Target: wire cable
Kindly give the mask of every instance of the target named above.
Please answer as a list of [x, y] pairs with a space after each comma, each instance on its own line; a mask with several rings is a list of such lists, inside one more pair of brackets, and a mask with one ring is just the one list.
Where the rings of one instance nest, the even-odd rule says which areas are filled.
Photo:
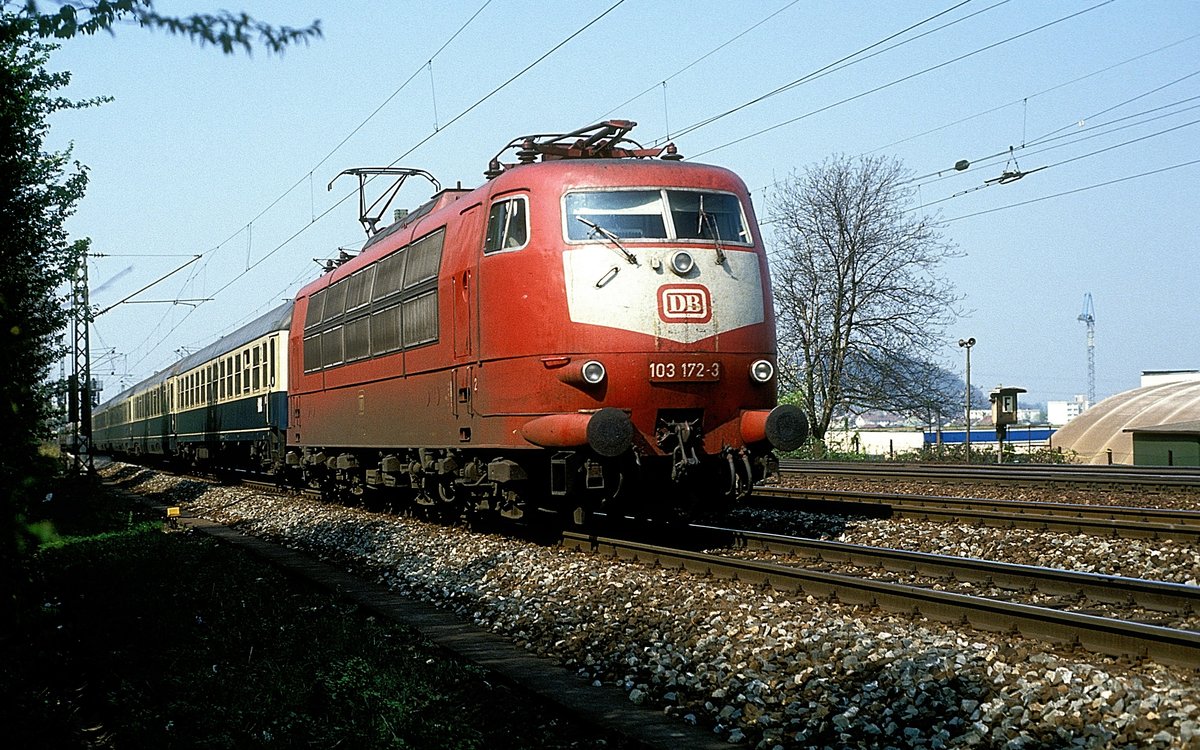
[[1077, 124], [1120, 108], [1138, 100], [1146, 97], [1182, 82], [1200, 74], [1200, 69], [1129, 99], [1100, 111], [1092, 115], [1083, 118], [1030, 141], [1028, 145], [1033, 145], [1047, 138], [1070, 128]]
[[1108, 66], [1017, 99], [1006, 104], [998, 105], [954, 121], [884, 145], [867, 151], [860, 155], [870, 154], [899, 145], [998, 111], [1027, 101], [1051, 92], [1077, 83], [1161, 52], [1184, 43], [1200, 38], [1200, 34], [1194, 34], [1187, 37]]
[[[1200, 123], [1199, 119], [1164, 130], [1153, 133], [1070, 158], [1038, 168], [1037, 171], [1041, 171], [1095, 156], [1119, 148], [1173, 132]], [[922, 210], [930, 206], [939, 204], [968, 194], [986, 188], [1005, 183], [993, 181], [919, 206], [914, 210]]]
[[1104, 0], [1103, 2], [1052, 21], [929, 67], [843, 99], [804, 114], [762, 129], [699, 153], [693, 159], [751, 139], [839, 106], [892, 87], [998, 47], [1093, 11], [1110, 4], [1116, 0]]
[[[363, 120], [356, 126], [335, 146], [294, 183], [280, 194], [245, 224], [241, 226], [228, 237], [202, 254], [206, 256], [201, 266], [190, 272], [184, 282], [184, 286], [191, 282], [200, 271], [206, 269], [219, 250], [249, 228], [307, 180], [311, 186], [313, 173], [338, 151], [400, 93], [439, 55], [491, 4], [492, 0], [487, 0], [431, 55], [427, 62], [421, 65]], [[162, 321], [170, 314], [169, 310], [164, 313]], [[309, 223], [316, 223], [315, 213]]]
[[682, 68], [630, 98], [595, 119], [597, 121], [606, 119], [610, 115], [658, 88], [739, 39], [799, 3], [801, 0], [792, 0], [785, 5], [741, 32], [727, 40]]
[[864, 53], [890, 41], [965, 5], [972, 0], [965, 0], [824, 66], [786, 84], [726, 111], [697, 122], [676, 133], [675, 137], [678, 138], [707, 126], [737, 112], [804, 84], [904, 45], [941, 30], [989, 11], [1009, 1], [1004, 0], [911, 38], [864, 56]]
[[[528, 65], [486, 94], [450, 120], [439, 129], [434, 131], [392, 161], [388, 166], [392, 166], [444, 131], [532, 69], [623, 4], [627, 0], [617, 0], [614, 4], [561, 41]], [[245, 276], [294, 240], [345, 202], [358, 194], [357, 190], [347, 194], [323, 211], [310, 223], [302, 227], [209, 295], [214, 298]], [[160, 344], [164, 341], [187, 320], [197, 308], [192, 308], [164, 335]], [[156, 344], [135, 365], [139, 364], [154, 351], [158, 348]], [[375, 178], [369, 178], [364, 185], [368, 183]]]
[[[1078, 133], [1068, 133], [1046, 138], [1042, 143], [1048, 143], [1055, 140], [1070, 139], [1064, 142], [1021, 153], [1022, 158], [1032, 156], [1099, 137], [1107, 136], [1119, 131], [1139, 126], [1196, 109], [1200, 104], [1196, 104], [1152, 117], [1114, 127], [1118, 123], [1191, 102], [1200, 99], [1199, 95], [1092, 126]], [[975, 171], [998, 163], [1001, 158], [1010, 158], [1010, 152], [1006, 150], [973, 160], [968, 169], [960, 170], [950, 167], [906, 181], [900, 184], [913, 184], [917, 187], [928, 185]]]
[[1200, 158], [1185, 162], [1141, 173], [1111, 180], [1054, 194], [1007, 205], [984, 210], [948, 219], [941, 220], [938, 224], [947, 224], [978, 216], [1065, 196], [1161, 173], [1193, 165], [1200, 164]]

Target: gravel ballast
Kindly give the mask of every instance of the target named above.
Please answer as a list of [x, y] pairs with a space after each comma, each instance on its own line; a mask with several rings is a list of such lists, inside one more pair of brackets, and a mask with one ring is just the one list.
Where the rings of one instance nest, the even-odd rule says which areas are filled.
[[[939, 623], [656, 568], [362, 510], [171, 477], [116, 464], [105, 471], [119, 475], [125, 488], [183, 506], [184, 510], [345, 563], [406, 594], [443, 606], [484, 628], [506, 635], [531, 652], [553, 656], [589, 683], [621, 685], [631, 701], [707, 727], [731, 743], [756, 748], [823, 747], [1200, 747], [1200, 692], [1195, 671], [1054, 648], [1006, 634], [961, 631]], [[1026, 545], [1039, 533], [1020, 532]]]

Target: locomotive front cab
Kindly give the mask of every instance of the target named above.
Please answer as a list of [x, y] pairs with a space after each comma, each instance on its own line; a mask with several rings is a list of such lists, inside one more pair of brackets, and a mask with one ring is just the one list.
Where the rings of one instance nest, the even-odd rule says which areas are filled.
[[562, 200], [564, 282], [569, 317], [601, 366], [609, 359], [614, 386], [605, 405], [629, 410], [645, 467], [658, 477], [669, 477], [686, 498], [698, 487], [706, 496], [740, 497], [769, 471], [772, 446], [786, 450], [797, 447], [806, 434], [803, 416], [793, 407], [776, 407], [774, 326], [770, 310], [769, 281], [744, 187], [730, 173], [710, 167], [676, 164], [630, 178], [658, 178], [663, 185], [583, 187], [566, 190]]
[[[772, 449], [795, 449], [807, 434], [807, 423], [798, 408], [776, 406], [775, 338], [768, 271], [749, 196], [742, 181], [727, 169], [666, 159], [611, 158], [532, 159], [494, 174], [481, 278], [486, 278], [484, 326], [491, 311], [514, 333], [507, 337], [486, 334], [486, 380], [493, 385], [500, 376], [513, 386], [479, 394], [483, 412], [530, 415], [517, 422], [517, 433], [528, 443], [554, 451], [549, 479], [553, 496], [585, 494], [609, 511], [614, 499], [642, 505], [648, 496], [667, 497], [689, 515], [706, 503], [740, 497], [772, 467]], [[631, 486], [638, 491], [622, 499], [614, 488]], [[616, 506], [640, 515], [640, 507]]]

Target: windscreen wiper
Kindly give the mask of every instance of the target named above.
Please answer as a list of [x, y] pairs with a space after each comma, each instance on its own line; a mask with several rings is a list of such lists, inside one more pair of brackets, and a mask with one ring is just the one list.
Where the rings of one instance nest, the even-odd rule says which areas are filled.
[[622, 244], [616, 234], [594, 222], [591, 221], [581, 216], [576, 216], [577, 220], [583, 223], [593, 230], [592, 234], [599, 234], [610, 241], [630, 264], [638, 265], [637, 257]]
[[711, 215], [703, 209], [704, 197], [702, 193], [699, 197], [699, 202], [698, 217], [700, 226], [697, 229], [697, 233], [703, 236], [703, 230], [705, 225], [707, 225], [712, 235], [716, 253], [716, 264], [722, 267], [726, 261], [726, 255], [720, 243], [719, 232]]

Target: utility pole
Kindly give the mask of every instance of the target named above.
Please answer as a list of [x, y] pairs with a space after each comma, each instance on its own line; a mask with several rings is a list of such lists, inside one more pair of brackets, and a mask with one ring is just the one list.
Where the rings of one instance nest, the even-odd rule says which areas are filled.
[[1095, 364], [1094, 357], [1095, 335], [1095, 320], [1092, 296], [1089, 292], [1085, 294], [1082, 313], [1076, 318], [1087, 325], [1087, 396], [1089, 409], [1095, 402]]
[[[75, 468], [77, 472], [83, 471], [85, 462], [88, 474], [94, 473], [92, 416], [93, 399], [99, 392], [91, 377], [90, 344], [90, 325], [99, 316], [122, 304], [130, 303], [132, 298], [182, 270], [203, 257], [197, 254], [180, 266], [115, 303], [95, 313], [90, 308], [87, 261], [90, 254], [90, 241], [82, 240], [76, 243], [77, 257], [71, 276], [73, 321], [73, 372], [69, 389], [69, 418], [73, 425], [73, 434], [76, 451]], [[154, 302], [185, 302], [182, 300], [155, 300]], [[189, 302], [201, 302], [207, 300], [190, 300]], [[104, 254], [93, 254], [100, 258]]]
[[87, 261], [89, 245], [85, 242], [77, 245], [78, 254], [72, 271], [73, 367], [68, 397], [69, 409], [69, 418], [73, 425], [72, 431], [75, 450], [74, 469], [78, 473], [85, 471], [89, 474], [95, 472], [92, 451], [92, 407], [93, 389], [90, 364], [90, 341], [89, 330], [92, 317], [89, 298]]
[[965, 389], [965, 415], [966, 419], [965, 442], [965, 455], [966, 461], [969, 465], [971, 458], [971, 395], [970, 372], [970, 358], [971, 348], [976, 344], [976, 339], [972, 337], [967, 339], [960, 339], [958, 345], [966, 350]]

